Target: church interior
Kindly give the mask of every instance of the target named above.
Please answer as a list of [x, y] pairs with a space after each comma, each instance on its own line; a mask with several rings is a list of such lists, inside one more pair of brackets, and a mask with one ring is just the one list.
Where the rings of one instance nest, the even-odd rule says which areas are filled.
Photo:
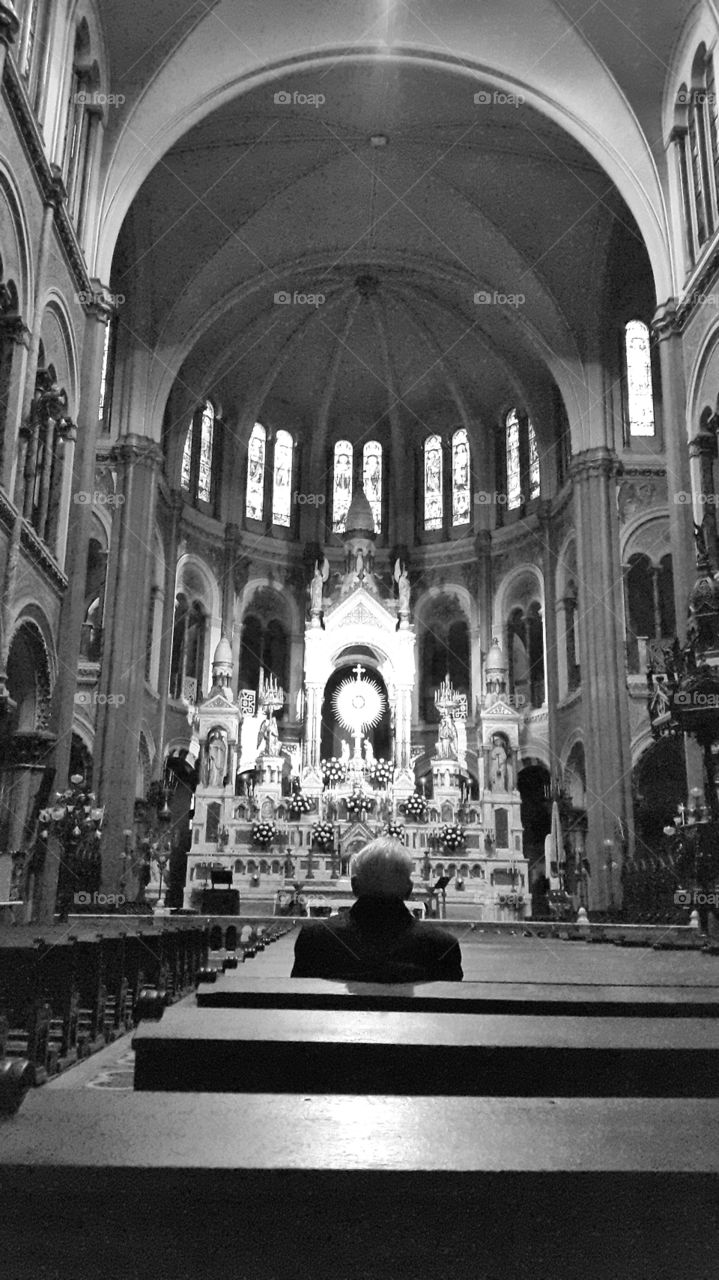
[[[500, 948], [491, 982], [560, 982], [536, 938], [617, 941], [639, 946], [713, 947], [719, 873], [719, 471], [719, 102], [716, 85], [719, 8], [714, 0], [635, 0], [623, 6], [574, 0], [361, 0], [349, 5], [316, 0], [0, 0], [0, 942], [28, 980], [0, 978], [0, 1064], [35, 1055], [36, 1083], [131, 1025], [138, 990], [194, 991], [196, 972], [248, 957], [269, 983], [301, 920], [349, 910], [351, 856], [380, 834], [402, 841], [413, 862], [412, 912], [462, 931], [468, 951], [493, 928]], [[66, 966], [77, 978], [71, 1040], [53, 1003]], [[637, 992], [642, 980], [613, 959], [605, 982]], [[653, 971], [646, 983], [693, 986], [695, 970]], [[82, 987], [99, 936], [101, 1003]], [[538, 952], [525, 968], [511, 957], [522, 939]], [[561, 982], [591, 983], [586, 958]], [[576, 1068], [593, 1101], [610, 1096]], [[702, 1152], [709, 1130], [705, 1112], [695, 1118]], [[471, 1094], [462, 1068], [448, 1092]], [[704, 1013], [719, 983], [704, 976]], [[563, 1115], [569, 1145], [579, 1121]]]

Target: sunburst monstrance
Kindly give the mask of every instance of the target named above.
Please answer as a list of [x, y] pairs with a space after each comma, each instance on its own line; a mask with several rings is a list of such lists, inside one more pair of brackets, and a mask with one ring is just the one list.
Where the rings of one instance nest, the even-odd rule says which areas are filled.
[[354, 737], [354, 757], [357, 762], [361, 759], [361, 738], [364, 730], [373, 726], [379, 722], [385, 710], [385, 697], [382, 691], [373, 681], [363, 678], [365, 669], [359, 664], [353, 670], [356, 679], [345, 679], [337, 688], [333, 697], [334, 710], [338, 720]]

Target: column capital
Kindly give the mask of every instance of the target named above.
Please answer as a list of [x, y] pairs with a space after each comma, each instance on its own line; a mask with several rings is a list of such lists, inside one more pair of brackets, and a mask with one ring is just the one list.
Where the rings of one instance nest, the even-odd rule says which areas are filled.
[[109, 453], [112, 461], [117, 463], [132, 464], [138, 463], [153, 468], [159, 469], [163, 462], [163, 453], [159, 445], [154, 441], [146, 437], [134, 434], [128, 434], [120, 437]]
[[658, 306], [651, 323], [652, 332], [659, 342], [680, 334], [681, 326], [679, 319], [677, 300], [674, 296]]
[[16, 12], [13, 0], [0, 0], [0, 42], [9, 45], [14, 43], [20, 28], [20, 22]]
[[582, 451], [574, 455], [570, 467], [570, 476], [573, 481], [582, 481], [595, 476], [601, 476], [607, 479], [615, 478], [622, 473], [622, 465], [615, 452], [605, 446], [599, 446]]
[[712, 432], [706, 430], [702, 430], [688, 442], [689, 458], [708, 458], [713, 459], [717, 457], [717, 442], [716, 435]]

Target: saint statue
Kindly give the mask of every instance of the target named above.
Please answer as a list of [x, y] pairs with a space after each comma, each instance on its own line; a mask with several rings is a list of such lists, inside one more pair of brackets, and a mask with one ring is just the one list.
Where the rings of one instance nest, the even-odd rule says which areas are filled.
[[207, 739], [205, 776], [206, 774], [206, 785], [210, 787], [219, 787], [223, 785], [226, 771], [227, 747], [223, 731], [219, 729], [214, 729]]
[[319, 614], [322, 610], [322, 601], [324, 581], [319, 562], [316, 561], [313, 576], [310, 587], [311, 607], [312, 614]]
[[499, 734], [493, 734], [492, 739], [492, 744], [490, 752], [490, 790], [506, 792], [509, 788], [509, 757], [504, 738]]
[[342, 739], [341, 750], [341, 759], [343, 764], [348, 765], [350, 761], [350, 745], [347, 739]]
[[364, 738], [364, 761], [367, 766], [371, 766], [374, 762], [374, 752], [372, 744], [369, 738]]
[[401, 617], [408, 617], [410, 609], [410, 583], [406, 565], [398, 558], [395, 563], [394, 572], [394, 578], [397, 583], [398, 589], [398, 611]]

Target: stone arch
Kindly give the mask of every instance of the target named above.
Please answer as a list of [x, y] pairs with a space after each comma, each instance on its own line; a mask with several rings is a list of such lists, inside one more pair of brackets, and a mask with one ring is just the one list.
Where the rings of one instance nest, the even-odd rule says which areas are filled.
[[17, 707], [13, 715], [16, 732], [28, 733], [47, 730], [50, 722], [53, 678], [51, 659], [43, 629], [33, 617], [26, 613], [16, 621], [9, 646], [7, 663], [9, 692]]

